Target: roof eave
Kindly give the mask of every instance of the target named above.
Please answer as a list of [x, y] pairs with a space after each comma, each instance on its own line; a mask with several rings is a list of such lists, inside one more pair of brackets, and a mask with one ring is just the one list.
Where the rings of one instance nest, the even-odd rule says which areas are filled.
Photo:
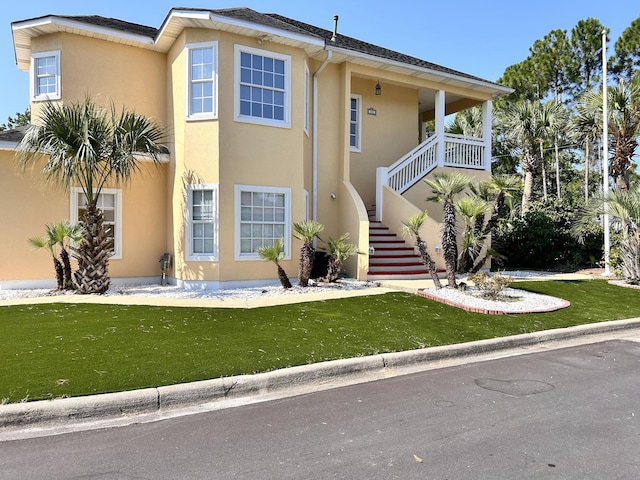
[[345, 48], [333, 46], [328, 43], [327, 49], [346, 56], [371, 62], [376, 62], [396, 68], [407, 70], [427, 79], [436, 79], [439, 81], [450, 84], [458, 84], [467, 88], [484, 92], [489, 93], [494, 97], [506, 95], [514, 91], [513, 89], [493, 82], [476, 78], [471, 78], [464, 75], [456, 75], [452, 73], [431, 69], [373, 55], [360, 52]]

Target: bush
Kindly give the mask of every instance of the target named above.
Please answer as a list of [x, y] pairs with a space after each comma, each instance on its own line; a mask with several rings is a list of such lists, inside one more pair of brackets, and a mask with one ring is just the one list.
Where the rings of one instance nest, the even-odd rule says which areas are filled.
[[535, 202], [525, 216], [501, 221], [492, 242], [492, 247], [506, 258], [498, 261], [501, 267], [512, 268], [533, 268], [537, 269], [562, 268], [570, 269], [595, 266], [602, 257], [603, 231], [596, 223], [589, 232], [585, 232], [583, 244], [579, 243], [571, 234], [571, 229], [577, 217], [579, 207], [563, 200], [553, 199], [547, 203]]
[[503, 274], [498, 273], [491, 275], [484, 272], [477, 272], [479, 273], [472, 274], [468, 276], [468, 280], [472, 281], [474, 284], [480, 291], [483, 298], [488, 298], [492, 300], [497, 300], [502, 291], [511, 284], [513, 280], [512, 277], [501, 275]]

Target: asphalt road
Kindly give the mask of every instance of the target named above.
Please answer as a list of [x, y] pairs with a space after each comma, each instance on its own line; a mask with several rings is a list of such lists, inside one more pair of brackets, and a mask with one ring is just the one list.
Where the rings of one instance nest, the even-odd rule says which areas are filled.
[[610, 341], [440, 369], [267, 402], [131, 426], [14, 441], [0, 442], [0, 479], [366, 479], [631, 479], [640, 478], [640, 343], [622, 340]]

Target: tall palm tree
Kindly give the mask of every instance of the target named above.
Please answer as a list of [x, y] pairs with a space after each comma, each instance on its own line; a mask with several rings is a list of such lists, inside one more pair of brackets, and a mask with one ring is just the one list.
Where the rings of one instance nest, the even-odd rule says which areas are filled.
[[468, 188], [471, 182], [471, 178], [462, 174], [449, 174], [445, 173], [434, 175], [433, 179], [425, 179], [424, 181], [431, 190], [432, 195], [426, 199], [429, 201], [436, 201], [443, 204], [443, 220], [441, 230], [441, 234], [443, 253], [447, 272], [448, 286], [455, 289], [457, 285], [455, 276], [458, 256], [456, 222], [455, 197]]
[[403, 234], [408, 235], [412, 235], [415, 239], [415, 246], [423, 263], [428, 270], [436, 289], [441, 289], [442, 287], [439, 279], [437, 275], [436, 264], [429, 252], [427, 244], [422, 238], [420, 234], [420, 231], [427, 217], [427, 212], [424, 211], [411, 217], [407, 220], [402, 222], [403, 224]]
[[[535, 102], [518, 102], [508, 107], [500, 117], [501, 127], [514, 150], [519, 152], [522, 158], [521, 165], [524, 175], [524, 186], [521, 205], [521, 215], [525, 215], [529, 207], [533, 191], [534, 177], [542, 166], [543, 159], [544, 143], [553, 139], [559, 123], [561, 107], [553, 101], [542, 104], [536, 100]], [[544, 185], [546, 185], [546, 179], [543, 179]]]
[[577, 115], [572, 118], [572, 122], [571, 134], [584, 144], [584, 197], [586, 202], [589, 198], [589, 176], [591, 168], [591, 157], [593, 150], [589, 147], [595, 144], [597, 140], [602, 134], [602, 115], [589, 107], [589, 94], [586, 94], [581, 96], [576, 106]]
[[112, 247], [102, 212], [98, 209], [97, 204], [102, 189], [108, 185], [118, 186], [129, 181], [140, 168], [141, 155], [158, 164], [160, 155], [164, 150], [160, 143], [165, 131], [151, 120], [124, 109], [118, 114], [112, 102], [110, 109], [103, 109], [87, 96], [83, 102], [66, 104], [48, 103], [43, 105], [39, 119], [29, 129], [19, 146], [19, 160], [23, 166], [33, 164], [44, 156], [47, 160], [42, 170], [47, 180], [57, 183], [66, 189], [79, 185], [86, 198], [87, 207], [86, 212], [80, 222], [83, 227], [83, 238], [73, 252], [79, 263], [75, 278], [79, 293], [104, 293], [109, 287], [108, 263]]
[[[629, 190], [629, 175], [632, 163], [632, 159], [638, 146], [637, 138], [640, 134], [640, 74], [636, 74], [631, 81], [627, 83], [621, 78], [616, 87], [607, 87], [608, 103], [608, 131], [610, 138], [609, 146], [612, 154], [610, 162], [611, 166], [611, 173], [615, 177], [616, 187], [621, 190]], [[603, 114], [603, 104], [602, 91], [591, 91], [584, 95], [585, 110], [601, 118]]]
[[288, 289], [293, 287], [285, 271], [279, 263], [284, 255], [283, 248], [285, 239], [281, 238], [274, 241], [272, 245], [260, 247], [257, 251], [258, 255], [264, 260], [273, 262], [276, 266], [279, 280], [284, 289]]
[[300, 262], [298, 278], [298, 284], [303, 287], [307, 287], [311, 274], [315, 257], [315, 249], [313, 245], [314, 238], [324, 229], [325, 226], [314, 220], [308, 220], [293, 224], [294, 232], [294, 237], [303, 242], [300, 251]]
[[335, 282], [339, 277], [342, 263], [352, 256], [358, 254], [358, 247], [354, 244], [348, 243], [349, 236], [351, 235], [347, 232], [335, 240], [329, 236], [327, 243], [326, 251], [329, 257], [328, 270], [327, 269], [326, 280], [329, 282]]

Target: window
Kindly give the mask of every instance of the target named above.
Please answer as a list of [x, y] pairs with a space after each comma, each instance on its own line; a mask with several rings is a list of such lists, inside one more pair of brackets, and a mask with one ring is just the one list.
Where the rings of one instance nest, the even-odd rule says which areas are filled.
[[188, 59], [188, 74], [187, 117], [190, 119], [208, 119], [217, 117], [217, 42], [211, 43], [203, 43], [187, 45]]
[[218, 231], [218, 189], [217, 185], [187, 185], [187, 230], [188, 260], [204, 260], [213, 261], [217, 260], [218, 252], [217, 237]]
[[236, 233], [236, 259], [258, 259], [257, 248], [273, 245], [274, 241], [279, 238], [284, 238], [284, 253], [286, 258], [290, 258], [290, 204], [291, 190], [287, 188], [265, 187], [259, 187], [236, 185], [235, 190]]
[[304, 130], [307, 135], [309, 134], [310, 116], [310, 73], [307, 65], [305, 61], [304, 68]]
[[[102, 211], [104, 219], [103, 226], [109, 230], [107, 234], [109, 238], [113, 253], [112, 259], [122, 259], [122, 251], [121, 240], [122, 236], [121, 195], [121, 190], [115, 189], [103, 189], [98, 197], [96, 204], [97, 208]], [[70, 221], [77, 224], [83, 217], [87, 209], [87, 202], [86, 197], [81, 188], [72, 188], [71, 193], [71, 210]]]
[[60, 98], [60, 54], [57, 50], [56, 52], [43, 52], [32, 55], [31, 69], [32, 85], [32, 100], [54, 100]]
[[351, 95], [350, 108], [350, 145], [351, 151], [361, 152], [361, 95]]
[[290, 127], [290, 57], [278, 54], [236, 45], [235, 57], [236, 67], [236, 81], [235, 120], [275, 126]]

